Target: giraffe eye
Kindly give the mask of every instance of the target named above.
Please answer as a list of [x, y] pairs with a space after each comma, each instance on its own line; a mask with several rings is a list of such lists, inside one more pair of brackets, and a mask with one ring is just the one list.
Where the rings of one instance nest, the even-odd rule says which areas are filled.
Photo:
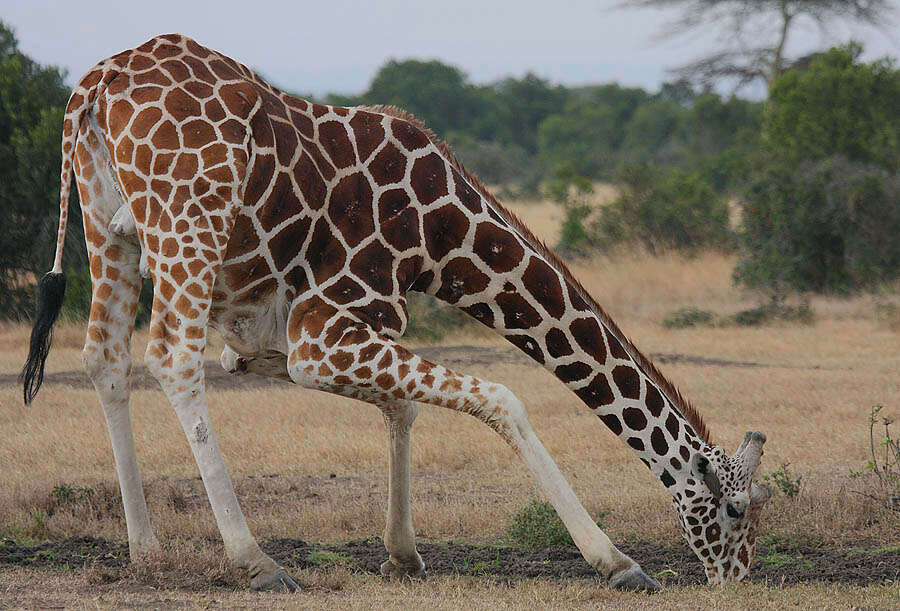
[[727, 502], [726, 509], [727, 515], [733, 519], [737, 519], [741, 517], [743, 513], [737, 511], [737, 509], [731, 504]]

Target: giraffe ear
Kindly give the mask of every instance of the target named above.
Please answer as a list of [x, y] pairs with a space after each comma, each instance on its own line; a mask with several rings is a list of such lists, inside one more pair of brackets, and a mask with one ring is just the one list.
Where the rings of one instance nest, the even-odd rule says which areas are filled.
[[716, 475], [707, 458], [700, 453], [694, 455], [694, 469], [698, 477], [702, 479], [716, 500], [722, 498], [721, 485], [718, 476]]

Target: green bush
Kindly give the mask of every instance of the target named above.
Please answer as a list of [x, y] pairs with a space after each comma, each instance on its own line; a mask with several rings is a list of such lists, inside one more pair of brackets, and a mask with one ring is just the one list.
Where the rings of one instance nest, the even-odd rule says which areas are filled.
[[731, 241], [731, 234], [728, 224], [728, 211], [726, 202], [698, 175], [675, 170], [664, 173], [652, 167], [631, 165], [624, 168], [622, 174], [625, 190], [619, 198], [598, 210], [598, 216], [592, 225], [597, 243], [601, 248], [610, 249], [623, 244], [641, 244], [651, 253], [663, 250], [677, 250], [691, 252], [703, 247], [728, 247]]
[[900, 175], [872, 165], [849, 161], [844, 157], [837, 156], [818, 161], [805, 161], [794, 167], [777, 158], [761, 163], [752, 179], [743, 209], [742, 256], [735, 270], [735, 279], [745, 285], [783, 294], [791, 290], [846, 293], [896, 281], [900, 271]]
[[554, 169], [553, 175], [544, 185], [544, 196], [563, 206], [564, 214], [559, 241], [556, 250], [565, 255], [573, 255], [591, 247], [594, 242], [594, 237], [586, 226], [586, 222], [594, 210], [585, 200], [585, 197], [593, 192], [593, 186], [590, 180], [579, 174], [572, 162], [560, 162]]
[[807, 301], [803, 300], [797, 305], [786, 304], [783, 296], [773, 295], [769, 302], [756, 307], [740, 311], [728, 317], [723, 318], [719, 324], [732, 324], [749, 327], [764, 325], [776, 321], [780, 321], [804, 324], [812, 324], [814, 320], [814, 314]]
[[793, 474], [790, 469], [790, 463], [784, 462], [776, 471], [764, 476], [764, 481], [774, 484], [777, 489], [790, 499], [794, 499], [799, 493], [801, 489], [802, 476]]
[[[534, 547], [574, 546], [572, 538], [554, 508], [549, 502], [532, 499], [526, 506], [516, 511], [511, 522], [507, 528], [507, 536], [510, 541], [521, 546]], [[598, 516], [596, 522], [601, 528], [606, 512], [601, 512]]]
[[894, 170], [900, 165], [900, 72], [894, 66], [893, 60], [883, 59], [867, 64], [858, 62], [863, 50], [857, 42], [830, 49], [812, 60], [808, 67], [789, 70], [779, 77], [772, 86], [765, 123], [766, 138], [773, 150], [783, 153], [792, 165], [807, 160], [818, 160], [840, 155], [856, 162], [875, 165]]
[[714, 314], [707, 310], [703, 310], [692, 306], [690, 307], [682, 308], [674, 312], [664, 319], [662, 323], [665, 328], [684, 328], [705, 325], [714, 325]]
[[89, 316], [92, 292], [92, 283], [89, 269], [86, 267], [76, 269], [69, 269], [65, 271], [66, 281], [66, 288], [61, 316], [72, 323], [87, 320]]
[[900, 74], [887, 59], [863, 65], [857, 61], [863, 49], [855, 43], [823, 52], [806, 67], [789, 70], [774, 82], [765, 120], [765, 143], [750, 173], [743, 212], [742, 257], [734, 276], [742, 284], [781, 294], [792, 290], [843, 293], [879, 287], [900, 277], [900, 173]]

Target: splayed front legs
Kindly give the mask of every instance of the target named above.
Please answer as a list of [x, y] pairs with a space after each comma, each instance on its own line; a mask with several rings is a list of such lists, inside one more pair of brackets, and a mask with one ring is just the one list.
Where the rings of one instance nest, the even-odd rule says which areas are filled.
[[[415, 535], [411, 517], [410, 500], [410, 441], [411, 429], [418, 412], [418, 406], [412, 401], [391, 400], [380, 403], [389, 437], [389, 454], [388, 505], [384, 541], [389, 557], [381, 566], [382, 575], [393, 578], [425, 577], [425, 566], [415, 547]], [[242, 356], [226, 345], [220, 357], [220, 364], [227, 371], [236, 375], [251, 373], [262, 376], [292, 381], [288, 373], [286, 357], [256, 358]]]
[[[459, 374], [425, 360], [385, 337], [358, 323], [346, 323], [347, 318], [335, 317], [335, 325], [346, 325], [341, 329], [331, 329], [313, 314], [303, 320], [287, 322], [300, 328], [294, 332], [301, 339], [292, 345], [287, 369], [296, 383], [382, 405], [398, 401], [419, 401], [467, 413], [487, 424], [501, 435], [528, 466], [559, 514], [585, 558], [618, 588], [658, 590], [660, 585], [646, 575], [634, 561], [618, 550], [590, 517], [532, 429], [522, 403], [505, 387], [470, 376]], [[395, 516], [391, 522], [401, 534], [411, 532], [411, 525], [405, 527], [403, 516]], [[396, 490], [398, 506], [409, 494], [398, 486]], [[396, 461], [408, 463], [408, 457], [397, 454]], [[409, 477], [398, 471], [398, 483]], [[317, 335], [307, 334], [306, 329], [315, 329]], [[392, 490], [392, 505], [396, 499]]]

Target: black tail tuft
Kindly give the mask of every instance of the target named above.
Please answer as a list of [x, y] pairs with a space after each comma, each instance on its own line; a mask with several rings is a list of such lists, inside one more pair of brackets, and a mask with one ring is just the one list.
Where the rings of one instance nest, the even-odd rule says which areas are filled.
[[51, 346], [52, 336], [52, 328], [62, 308], [66, 282], [63, 273], [49, 272], [40, 280], [38, 295], [38, 311], [31, 334], [29, 355], [19, 378], [23, 385], [24, 401], [27, 406], [37, 393], [43, 381], [45, 362]]

